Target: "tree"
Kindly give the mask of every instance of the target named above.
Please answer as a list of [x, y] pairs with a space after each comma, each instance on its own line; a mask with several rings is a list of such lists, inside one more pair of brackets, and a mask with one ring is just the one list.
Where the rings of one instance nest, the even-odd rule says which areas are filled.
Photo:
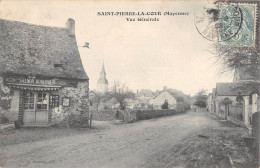
[[194, 105], [195, 105], [201, 108], [205, 108], [206, 106], [207, 95], [206, 94], [207, 90], [203, 89], [199, 90], [199, 91], [195, 96], [195, 101]]
[[119, 81], [115, 81], [111, 89], [110, 96], [111, 97], [117, 98], [116, 99], [119, 103], [120, 104], [120, 108], [121, 110], [125, 110], [126, 106], [126, 104], [125, 100], [128, 98], [134, 98], [134, 93], [130, 92], [128, 88], [125, 84], [120, 83]]
[[94, 110], [99, 110], [99, 107], [102, 102], [108, 99], [109, 99], [110, 94], [107, 92], [106, 93], [94, 92], [94, 95], [89, 97], [90, 102], [93, 107], [94, 105], [96, 109]]
[[227, 119], [227, 114], [228, 116], [227, 112], [228, 114], [228, 106], [233, 103], [232, 102], [228, 97], [225, 98], [219, 103], [222, 104], [225, 106], [225, 119]]

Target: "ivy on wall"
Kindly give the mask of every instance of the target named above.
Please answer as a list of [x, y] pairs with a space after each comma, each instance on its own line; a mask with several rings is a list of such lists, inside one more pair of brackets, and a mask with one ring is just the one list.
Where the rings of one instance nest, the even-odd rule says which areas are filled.
[[7, 87], [3, 86], [3, 80], [0, 80], [0, 108], [3, 109], [10, 109], [11, 107], [11, 100], [13, 93], [14, 92]]

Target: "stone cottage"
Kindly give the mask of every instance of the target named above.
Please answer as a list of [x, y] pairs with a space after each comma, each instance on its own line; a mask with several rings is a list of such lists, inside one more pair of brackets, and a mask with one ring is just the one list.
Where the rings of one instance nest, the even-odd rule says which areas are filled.
[[153, 109], [162, 109], [162, 105], [166, 102], [168, 102], [168, 108], [171, 109], [176, 109], [177, 104], [177, 100], [176, 99], [169, 91], [166, 86], [164, 86], [163, 91], [161, 91], [158, 95], [151, 99], [150, 100], [150, 104], [152, 105]]
[[0, 112], [3, 117], [11, 122], [16, 121], [23, 126], [49, 126], [53, 124], [64, 124], [68, 126], [88, 126], [88, 99], [89, 79], [83, 67], [80, 56], [75, 36], [75, 21], [69, 18], [64, 28], [42, 26], [29, 24], [15, 21], [11, 21], [0, 19], [0, 93], [1, 97], [0, 104]]

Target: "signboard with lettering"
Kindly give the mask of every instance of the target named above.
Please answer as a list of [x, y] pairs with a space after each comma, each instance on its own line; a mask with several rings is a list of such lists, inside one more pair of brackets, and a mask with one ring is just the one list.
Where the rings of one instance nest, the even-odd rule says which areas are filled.
[[31, 86], [30, 85], [36, 86], [34, 85], [45, 86], [71, 86], [72, 84], [77, 85], [77, 82], [71, 82], [67, 80], [63, 80], [55, 78], [53, 79], [42, 79], [34, 77], [26, 77], [12, 76], [8, 76], [4, 78], [4, 79], [5, 84], [9, 85], [12, 84], [18, 84]]

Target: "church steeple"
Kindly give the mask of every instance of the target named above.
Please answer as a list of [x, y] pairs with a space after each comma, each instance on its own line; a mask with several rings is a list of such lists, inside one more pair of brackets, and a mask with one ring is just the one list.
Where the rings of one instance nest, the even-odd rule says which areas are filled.
[[103, 64], [102, 69], [100, 73], [100, 77], [105, 78], [106, 78], [106, 74], [104, 65], [104, 61], [103, 59]]
[[104, 63], [104, 59], [103, 62], [102, 68], [100, 74], [100, 76], [97, 83], [97, 90], [98, 92], [102, 92], [103, 93], [108, 91], [108, 80], [106, 79], [106, 75]]

